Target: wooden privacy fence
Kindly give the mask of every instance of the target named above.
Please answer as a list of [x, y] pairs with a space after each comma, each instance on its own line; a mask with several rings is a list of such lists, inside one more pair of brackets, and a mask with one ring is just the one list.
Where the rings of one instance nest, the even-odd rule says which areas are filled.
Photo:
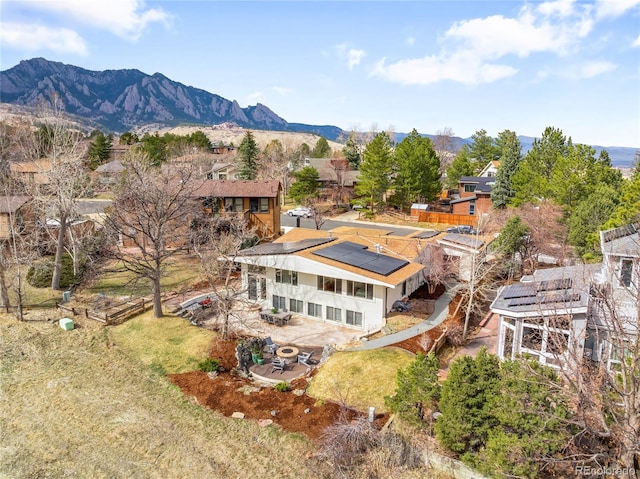
[[448, 213], [425, 211], [419, 211], [418, 221], [420, 222], [455, 225], [467, 225], [475, 227], [478, 220], [477, 216], [471, 215], [465, 215]]
[[57, 304], [57, 308], [70, 312], [73, 316], [83, 315], [87, 318], [101, 322], [107, 325], [113, 325], [120, 324], [129, 318], [150, 309], [153, 305], [152, 300], [145, 298], [127, 301], [109, 307], [107, 312], [100, 312], [84, 307], [72, 307], [61, 304]]

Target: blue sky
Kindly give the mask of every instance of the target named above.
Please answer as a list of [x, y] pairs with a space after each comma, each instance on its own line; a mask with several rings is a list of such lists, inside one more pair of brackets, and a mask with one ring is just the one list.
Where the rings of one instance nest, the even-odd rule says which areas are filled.
[[174, 80], [238, 101], [242, 107], [263, 103], [289, 122], [336, 125], [344, 129], [411, 131], [433, 134], [449, 127], [456, 136], [466, 137], [483, 128], [493, 137], [507, 128], [523, 135], [539, 137], [547, 126], [558, 127], [575, 142], [606, 146], [640, 147], [640, 0], [522, 2], [518, 1], [343, 1], [259, 1], [21, 0], [0, 0], [0, 66], [3, 71], [28, 58], [41, 57], [94, 70], [134, 68], [149, 74], [159, 72]]

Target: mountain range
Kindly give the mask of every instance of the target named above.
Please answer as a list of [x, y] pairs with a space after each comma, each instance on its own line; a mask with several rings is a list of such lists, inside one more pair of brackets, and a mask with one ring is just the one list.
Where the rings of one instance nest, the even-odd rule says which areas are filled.
[[[345, 132], [337, 126], [290, 123], [261, 103], [243, 108], [234, 100], [229, 100], [210, 92], [174, 81], [159, 73], [149, 75], [135, 69], [92, 71], [75, 66], [47, 60], [41, 57], [22, 61], [17, 65], [0, 73], [0, 102], [29, 107], [36, 107], [57, 96], [62, 99], [66, 113], [78, 117], [96, 127], [119, 133], [150, 124], [162, 127], [182, 125], [214, 125], [229, 123], [251, 129], [313, 133], [331, 140], [345, 139]], [[603, 147], [593, 145], [597, 152], [605, 148], [615, 166], [632, 167], [637, 149], [622, 147]], [[519, 136], [525, 153], [530, 149], [534, 138]], [[401, 141], [407, 133], [395, 133], [395, 141]], [[468, 143], [470, 139], [455, 138], [459, 144]]]

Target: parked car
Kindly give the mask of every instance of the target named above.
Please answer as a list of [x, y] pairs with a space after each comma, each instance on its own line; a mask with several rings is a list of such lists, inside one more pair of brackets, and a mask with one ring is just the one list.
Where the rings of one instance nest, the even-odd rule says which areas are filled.
[[297, 207], [287, 212], [287, 215], [293, 217], [301, 217], [308, 218], [314, 215], [313, 214], [312, 212], [309, 208], [305, 207]]
[[463, 234], [474, 235], [478, 234], [478, 231], [474, 228], [468, 225], [461, 225], [453, 227], [447, 229], [446, 232], [449, 233], [454, 233]]

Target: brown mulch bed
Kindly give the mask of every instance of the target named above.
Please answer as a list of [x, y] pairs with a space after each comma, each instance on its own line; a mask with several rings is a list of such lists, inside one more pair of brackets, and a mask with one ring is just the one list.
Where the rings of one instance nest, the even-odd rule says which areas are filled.
[[[320, 403], [306, 394], [297, 395], [292, 392], [279, 392], [271, 387], [260, 387], [258, 391], [251, 388], [259, 388], [257, 384], [228, 372], [237, 365], [235, 354], [236, 340], [215, 340], [212, 345], [210, 356], [220, 360], [220, 365], [226, 370], [213, 379], [206, 373], [199, 371], [168, 375], [169, 379], [181, 389], [184, 394], [194, 397], [199, 404], [218, 411], [226, 416], [230, 416], [235, 412], [243, 412], [246, 419], [263, 420], [271, 420], [287, 431], [305, 434], [312, 439], [320, 439], [325, 429], [346, 415], [347, 420], [365, 414], [353, 410], [347, 409], [336, 403], [326, 402]], [[306, 389], [307, 382], [303, 377], [292, 382], [291, 389]], [[380, 429], [388, 419], [389, 414], [377, 414], [374, 424]]]

